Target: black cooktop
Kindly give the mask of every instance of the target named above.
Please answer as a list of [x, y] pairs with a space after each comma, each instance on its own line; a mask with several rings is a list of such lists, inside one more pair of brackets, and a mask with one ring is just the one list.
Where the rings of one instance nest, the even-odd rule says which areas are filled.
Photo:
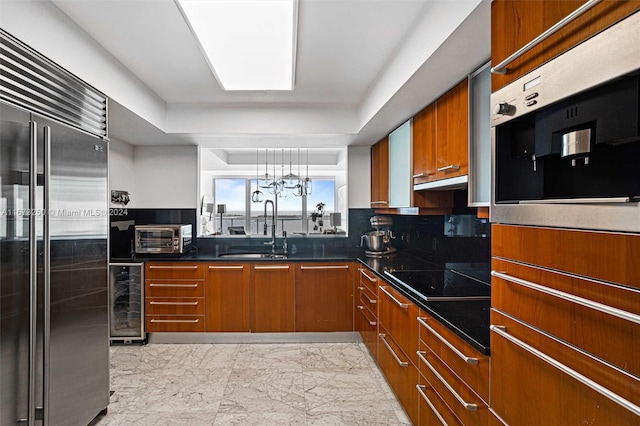
[[489, 283], [483, 281], [473, 274], [469, 274], [459, 271], [446, 269], [444, 270], [387, 270], [383, 272], [395, 282], [402, 285], [422, 299], [426, 301], [445, 300], [490, 300], [491, 288]]

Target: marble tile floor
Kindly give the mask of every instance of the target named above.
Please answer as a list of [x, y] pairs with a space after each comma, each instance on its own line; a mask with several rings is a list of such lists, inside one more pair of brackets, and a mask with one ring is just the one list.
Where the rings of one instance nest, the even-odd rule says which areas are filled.
[[111, 346], [111, 388], [113, 392], [107, 414], [96, 419], [90, 426], [137, 425], [187, 425], [191, 426], [212, 425], [411, 425], [409, 420], [363, 343], [292, 343], [288, 344], [150, 344], [146, 346]]

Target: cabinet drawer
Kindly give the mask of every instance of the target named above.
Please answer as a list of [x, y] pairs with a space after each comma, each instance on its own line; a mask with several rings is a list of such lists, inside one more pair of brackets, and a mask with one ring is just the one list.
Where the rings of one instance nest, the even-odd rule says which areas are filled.
[[204, 266], [198, 263], [172, 262], [157, 262], [155, 263], [147, 263], [146, 265], [145, 278], [150, 279], [204, 279]]
[[179, 316], [157, 315], [146, 315], [146, 332], [204, 332], [204, 316], [195, 316], [191, 315]]
[[379, 287], [378, 316], [378, 321], [388, 332], [409, 357], [415, 366], [418, 362], [416, 352], [418, 348], [418, 328], [416, 321], [419, 311], [418, 307], [389, 285], [382, 285]]
[[473, 348], [449, 330], [439, 322], [428, 315], [424, 315], [418, 319], [419, 327], [419, 335], [421, 343], [425, 345], [475, 392], [487, 403], [489, 400], [489, 357], [479, 353]]
[[[638, 424], [640, 395], [637, 391], [640, 387], [640, 378], [625, 373], [565, 343], [534, 329], [519, 321], [491, 310], [491, 349], [492, 353], [491, 384], [491, 405], [495, 412], [508, 424], [556, 424], [561, 418], [564, 424], [623, 425]], [[617, 402], [603, 395], [603, 391], [621, 399]], [[625, 408], [621, 405], [622, 401], [631, 405]]]
[[146, 298], [146, 313], [152, 315], [204, 315], [205, 307], [203, 298]]
[[376, 297], [371, 295], [371, 294], [367, 287], [361, 286], [358, 292], [359, 296], [359, 303], [367, 307], [373, 315], [376, 321], [378, 316], [378, 301]]
[[484, 401], [474, 392], [457, 376], [421, 341], [419, 355], [419, 371], [426, 379], [428, 383], [438, 395], [456, 415], [462, 424], [469, 425], [485, 425], [487, 421], [488, 408]]
[[374, 359], [377, 359], [378, 355], [377, 345], [378, 337], [378, 327], [377, 320], [373, 314], [363, 305], [356, 305], [356, 320], [357, 328], [361, 335], [364, 343], [365, 343]]
[[418, 382], [418, 371], [412, 363], [400, 349], [397, 344], [384, 328], [380, 327], [380, 332], [378, 336], [378, 363], [388, 382], [411, 420], [414, 424], [418, 424], [418, 395], [415, 387]]
[[145, 296], [150, 297], [204, 297], [205, 292], [204, 287], [204, 281], [192, 280], [179, 281], [171, 280], [153, 280], [147, 279], [146, 281]]
[[582, 349], [635, 375], [640, 377], [640, 295], [640, 291], [616, 285], [498, 259], [493, 259], [492, 298], [493, 307]]
[[360, 285], [365, 287], [369, 289], [370, 294], [377, 295], [377, 291], [378, 281], [374, 274], [370, 271], [360, 268], [359, 271], [360, 272], [359, 277], [359, 281]]
[[452, 425], [450, 426], [458, 425], [463, 426], [460, 421], [438, 395], [430, 384], [420, 374], [420, 382], [416, 387], [419, 397], [419, 426], [425, 426]]

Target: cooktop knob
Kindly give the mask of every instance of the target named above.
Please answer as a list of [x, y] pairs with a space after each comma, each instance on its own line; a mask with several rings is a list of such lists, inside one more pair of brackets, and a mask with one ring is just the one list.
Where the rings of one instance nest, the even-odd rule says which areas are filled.
[[507, 115], [511, 115], [515, 114], [516, 108], [514, 105], [509, 104], [505, 102], [506, 103], [499, 103], [494, 105], [493, 112], [495, 114]]

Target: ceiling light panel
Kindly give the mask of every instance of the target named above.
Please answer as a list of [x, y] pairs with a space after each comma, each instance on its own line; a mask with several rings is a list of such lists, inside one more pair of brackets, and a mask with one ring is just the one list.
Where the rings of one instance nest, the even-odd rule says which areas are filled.
[[297, 0], [175, 0], [197, 39], [220, 85], [226, 90], [293, 90], [294, 82], [297, 27]]

